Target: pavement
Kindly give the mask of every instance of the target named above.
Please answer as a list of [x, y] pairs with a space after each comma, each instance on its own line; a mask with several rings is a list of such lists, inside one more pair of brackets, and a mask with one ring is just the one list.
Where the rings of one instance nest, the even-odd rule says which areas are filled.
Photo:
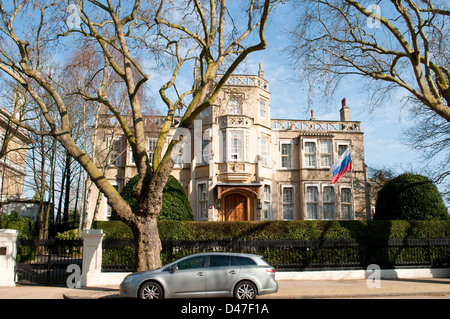
[[[450, 278], [417, 278], [415, 279], [384, 279], [380, 280], [379, 285], [371, 288], [366, 280], [278, 280], [279, 285], [279, 289], [277, 293], [258, 297], [258, 299], [361, 299], [390, 298], [423, 299], [450, 299]], [[18, 285], [14, 287], [0, 287], [0, 299], [116, 299], [121, 298], [118, 289], [117, 285], [83, 288], [78, 289], [74, 288], [47, 286], [27, 285]]]

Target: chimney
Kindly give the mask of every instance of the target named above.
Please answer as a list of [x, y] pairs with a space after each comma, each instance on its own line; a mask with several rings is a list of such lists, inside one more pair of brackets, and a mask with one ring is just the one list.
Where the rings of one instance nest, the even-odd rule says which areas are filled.
[[340, 121], [344, 122], [345, 121], [350, 121], [350, 110], [348, 106], [347, 105], [346, 98], [343, 98], [341, 102], [342, 106], [342, 107], [340, 110]]
[[259, 69], [258, 76], [263, 79], [264, 79], [264, 71], [262, 67], [262, 63], [259, 63]]
[[311, 110], [311, 116], [310, 120], [314, 121], [315, 120], [316, 120], [314, 116], [314, 112], [315, 111]]

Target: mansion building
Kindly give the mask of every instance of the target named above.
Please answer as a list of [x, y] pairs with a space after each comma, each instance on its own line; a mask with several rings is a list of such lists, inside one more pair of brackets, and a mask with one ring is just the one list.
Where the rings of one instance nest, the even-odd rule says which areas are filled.
[[[363, 132], [359, 121], [350, 121], [350, 109], [344, 98], [340, 107], [340, 121], [316, 120], [312, 111], [310, 120], [272, 119], [269, 84], [260, 65], [258, 75], [234, 75], [230, 77], [213, 106], [201, 113], [191, 128], [185, 132], [177, 132], [178, 120], [174, 120], [171, 135], [178, 134], [184, 137], [173, 157], [175, 164], [172, 174], [182, 185], [190, 202], [195, 220], [204, 221], [312, 220], [340, 220], [371, 219], [371, 202], [364, 158]], [[103, 111], [94, 130], [95, 162], [108, 180], [120, 191], [130, 178], [137, 174], [130, 148], [120, 128], [114, 124], [112, 116]], [[88, 190], [88, 220], [108, 220], [112, 211], [105, 198], [93, 184]], [[145, 116], [144, 121], [148, 146], [148, 155], [152, 158], [157, 139], [164, 120], [162, 116]], [[352, 170], [347, 172], [336, 183], [331, 184], [330, 168], [347, 149], [351, 150]], [[131, 126], [131, 115], [126, 117]]]

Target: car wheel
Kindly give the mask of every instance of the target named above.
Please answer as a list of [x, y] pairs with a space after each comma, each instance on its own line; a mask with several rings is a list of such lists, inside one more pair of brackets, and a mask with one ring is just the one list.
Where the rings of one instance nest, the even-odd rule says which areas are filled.
[[163, 299], [163, 290], [162, 288], [158, 283], [154, 282], [146, 282], [139, 290], [139, 296], [138, 294], [139, 299]]
[[255, 299], [257, 294], [257, 290], [255, 285], [251, 282], [247, 281], [243, 281], [239, 283], [235, 286], [234, 293], [234, 298], [237, 299]]

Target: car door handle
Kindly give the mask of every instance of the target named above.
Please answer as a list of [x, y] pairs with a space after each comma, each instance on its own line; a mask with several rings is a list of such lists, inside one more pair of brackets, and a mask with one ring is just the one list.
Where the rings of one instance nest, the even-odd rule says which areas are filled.
[[203, 272], [200, 272], [196, 273], [196, 276], [202, 277], [204, 274]]
[[236, 271], [235, 270], [231, 270], [228, 272], [231, 276], [232, 275], [236, 274]]

